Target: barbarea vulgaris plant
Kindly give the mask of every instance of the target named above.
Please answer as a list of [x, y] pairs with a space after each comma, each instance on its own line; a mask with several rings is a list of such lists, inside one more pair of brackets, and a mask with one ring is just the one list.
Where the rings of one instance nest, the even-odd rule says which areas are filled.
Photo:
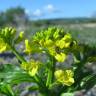
[[[96, 60], [94, 55], [91, 53], [93, 52], [95, 48], [90, 48], [89, 46], [85, 45], [81, 45], [73, 38], [71, 34], [67, 32], [67, 33], [61, 28], [51, 27], [46, 30], [42, 30], [41, 32], [37, 32], [34, 36], [32, 36], [31, 40], [28, 40], [28, 39], [24, 37], [24, 32], [20, 32], [19, 36], [14, 28], [11, 28], [7, 27], [0, 30], [0, 53], [2, 53], [8, 51], [12, 51], [12, 53], [16, 56], [18, 60], [19, 66], [17, 66], [13, 64], [4, 64], [2, 68], [0, 68], [0, 91], [1, 93], [6, 95], [7, 96], [19, 96], [21, 92], [14, 90], [14, 88], [13, 87], [18, 84], [24, 82], [29, 82], [33, 84], [27, 88], [27, 91], [37, 91], [39, 96], [75, 96], [72, 94], [76, 91], [84, 89], [86, 93], [91, 87], [93, 87], [96, 83], [96, 74], [94, 74], [92, 70], [90, 72], [84, 65], [88, 62], [92, 62]], [[16, 46], [22, 41], [24, 41], [25, 49], [21, 51], [24, 52], [26, 56], [21, 56], [20, 52], [16, 51]], [[71, 59], [68, 59], [69, 56], [71, 56], [73, 60], [69, 65], [67, 61]], [[29, 55], [29, 59], [24, 58]], [[91, 83], [91, 85], [90, 86], [87, 84]]]

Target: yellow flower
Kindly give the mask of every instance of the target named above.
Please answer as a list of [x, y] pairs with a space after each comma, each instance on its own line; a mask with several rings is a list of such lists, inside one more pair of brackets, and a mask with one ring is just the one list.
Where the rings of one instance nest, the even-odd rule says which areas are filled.
[[22, 39], [24, 36], [24, 32], [20, 32], [19, 37]]
[[53, 41], [51, 39], [47, 39], [46, 41], [45, 39], [44, 46], [47, 47], [53, 46]]
[[58, 82], [62, 83], [64, 85], [70, 86], [74, 83], [73, 72], [72, 70], [63, 70], [65, 71], [61, 70], [57, 70], [56, 72], [55, 70], [54, 76], [55, 74], [55, 78], [56, 78]]
[[57, 40], [55, 44], [57, 44], [55, 45], [61, 48], [61, 49], [64, 48], [65, 44], [65, 41], [61, 39], [62, 40]]
[[68, 41], [72, 40], [72, 38], [70, 34], [68, 32], [63, 38], [64, 41]]
[[40, 62], [32, 60], [29, 62], [24, 62], [21, 64], [21, 68], [27, 71], [30, 76], [34, 76], [38, 71], [40, 64]]
[[59, 37], [59, 29], [57, 29], [57, 31], [53, 34], [53, 38], [56, 39]]
[[64, 62], [67, 56], [65, 53], [59, 53], [61, 54], [56, 54], [55, 59], [59, 62]]
[[70, 47], [70, 43], [72, 42], [66, 42], [64, 47], [66, 48]]
[[56, 41], [55, 45], [56, 43], [56, 47], [57, 46], [62, 49], [62, 48], [66, 48], [70, 47], [70, 44], [72, 39], [70, 34], [66, 34], [62, 39]]
[[24, 62], [21, 64], [21, 68], [25, 70], [27, 70], [29, 66], [28, 62]]
[[31, 67], [29, 69], [29, 73], [28, 71], [29, 75], [33, 76], [38, 72], [38, 68], [39, 68], [38, 64], [34, 63], [36, 62], [31, 62]]
[[25, 52], [30, 54], [32, 51], [31, 45], [30, 45], [28, 40], [25, 40]]
[[55, 56], [56, 52], [54, 47], [52, 46], [53, 47], [48, 47], [48, 52], [49, 50], [50, 55]]
[[4, 52], [4, 50], [5, 52], [7, 48], [7, 44], [2, 40], [4, 39], [0, 38], [0, 53]]
[[24, 38], [24, 32], [20, 32], [18, 38], [16, 39], [16, 43], [20, 43]]

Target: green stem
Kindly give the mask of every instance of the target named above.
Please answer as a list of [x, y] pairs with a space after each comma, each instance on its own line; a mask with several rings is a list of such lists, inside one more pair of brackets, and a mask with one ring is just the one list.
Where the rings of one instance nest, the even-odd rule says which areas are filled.
[[21, 61], [19, 62], [26, 62], [26, 61], [19, 53], [15, 48], [12, 48], [12, 51], [18, 59], [19, 60]]
[[48, 70], [48, 75], [47, 79], [46, 86], [50, 86], [51, 82], [52, 84], [54, 80], [54, 75], [55, 67], [56, 61], [55, 63], [54, 57], [50, 56], [49, 55], [50, 59], [50, 62], [51, 60], [50, 66]]
[[48, 71], [48, 75], [46, 83], [46, 86], [50, 86], [50, 85], [52, 81], [52, 72], [49, 68]]
[[56, 62], [53, 56], [52, 61], [52, 83], [54, 80], [54, 75], [56, 64]]

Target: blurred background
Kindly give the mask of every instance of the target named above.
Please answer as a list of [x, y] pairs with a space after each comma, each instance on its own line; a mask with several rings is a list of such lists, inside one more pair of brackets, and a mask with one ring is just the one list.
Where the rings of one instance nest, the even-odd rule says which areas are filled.
[[28, 34], [33, 34], [36, 32], [49, 26], [58, 26], [63, 27], [66, 29], [64, 30], [70, 31], [75, 38], [81, 40], [79, 41], [87, 44], [94, 45], [95, 45], [96, 39], [95, 40], [96, 34], [95, 35], [96, 27], [96, 1], [94, 0], [0, 0], [0, 27], [7, 26], [12, 26], [16, 27], [19, 32], [21, 30], [25, 32], [26, 36], [31, 36]]
[[[96, 46], [96, 0], [0, 0], [0, 28], [8, 26], [11, 26], [16, 27], [16, 28], [18, 32], [22, 31], [26, 32], [25, 33], [26, 38], [31, 38], [32, 35], [37, 32], [50, 26], [55, 26], [64, 28], [65, 31], [69, 31], [73, 36], [74, 38], [78, 40], [82, 43], [87, 44], [91, 46]], [[13, 63], [17, 64], [17, 60], [10, 52], [8, 53], [0, 54], [0, 64], [4, 64], [10, 62], [8, 63]], [[86, 96], [96, 96], [96, 87], [90, 91]], [[92, 64], [90, 65], [92, 65], [91, 68], [96, 71], [96, 63]], [[20, 47], [22, 50], [22, 46], [20, 44], [18, 48], [20, 51]], [[84, 96], [82, 95], [77, 95], [80, 96]], [[26, 96], [28, 96], [27, 94]]]

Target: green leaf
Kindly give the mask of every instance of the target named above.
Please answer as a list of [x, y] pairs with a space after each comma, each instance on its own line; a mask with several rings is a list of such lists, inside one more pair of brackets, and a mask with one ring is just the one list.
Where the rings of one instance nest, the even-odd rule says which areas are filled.
[[74, 96], [74, 93], [62, 93], [61, 96]]
[[16, 83], [17, 84], [25, 81], [30, 82], [34, 82], [34, 79], [30, 76], [23, 70], [18, 67], [11, 64], [5, 64], [2, 71], [0, 73], [0, 79], [5, 79], [3, 80], [9, 83], [14, 84]]
[[39, 89], [39, 86], [35, 85], [32, 86], [27, 89], [30, 91], [35, 91]]
[[2, 68], [2, 70], [0, 70], [0, 92], [6, 94], [8, 95], [6, 96], [15, 96], [11, 94], [13, 94], [12, 91], [12, 86], [15, 86], [13, 85], [18, 84], [24, 82], [35, 82], [35, 79], [34, 81], [33, 77], [30, 76], [24, 71], [18, 67], [14, 65], [10, 64], [4, 64]]
[[85, 81], [82, 87], [82, 88], [87, 90], [87, 91], [93, 87], [96, 83], [96, 74], [93, 74], [89, 79]]

